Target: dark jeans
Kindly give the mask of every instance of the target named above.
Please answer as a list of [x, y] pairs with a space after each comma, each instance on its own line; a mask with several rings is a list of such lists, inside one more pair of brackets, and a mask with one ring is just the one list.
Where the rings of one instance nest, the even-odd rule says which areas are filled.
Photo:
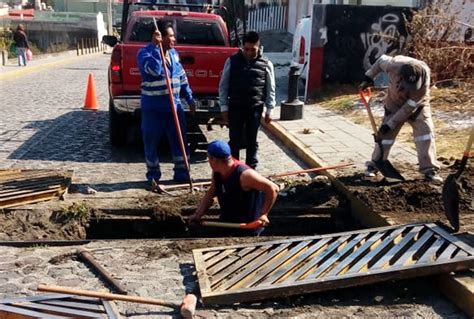
[[242, 148], [245, 144], [246, 152], [246, 164], [255, 169], [258, 163], [257, 156], [258, 144], [257, 139], [257, 135], [260, 124], [263, 109], [261, 107], [253, 108], [234, 106], [229, 106], [229, 143], [232, 155], [235, 159], [239, 159], [240, 148]]

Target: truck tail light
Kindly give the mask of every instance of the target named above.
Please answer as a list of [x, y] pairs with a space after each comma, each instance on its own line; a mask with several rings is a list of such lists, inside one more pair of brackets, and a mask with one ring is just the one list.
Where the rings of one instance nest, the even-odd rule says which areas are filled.
[[300, 39], [299, 56], [299, 64], [304, 64], [305, 58], [305, 41], [304, 37], [301, 37]]
[[121, 83], [122, 81], [122, 77], [121, 56], [121, 48], [117, 45], [112, 52], [110, 68], [111, 76], [111, 81], [114, 83]]

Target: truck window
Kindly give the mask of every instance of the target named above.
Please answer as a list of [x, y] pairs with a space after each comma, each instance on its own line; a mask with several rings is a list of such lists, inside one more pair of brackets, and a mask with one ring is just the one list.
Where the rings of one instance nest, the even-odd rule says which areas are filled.
[[[220, 26], [217, 21], [206, 21], [194, 19], [166, 19], [173, 25], [176, 35], [176, 40], [177, 44], [192, 45], [219, 46], [225, 46], [225, 41]], [[140, 17], [135, 20], [127, 41], [136, 42], [150, 42], [154, 28], [153, 18], [149, 17]]]

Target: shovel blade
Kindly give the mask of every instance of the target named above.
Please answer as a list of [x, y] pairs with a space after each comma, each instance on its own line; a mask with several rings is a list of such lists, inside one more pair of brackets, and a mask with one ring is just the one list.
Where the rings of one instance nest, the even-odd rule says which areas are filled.
[[384, 177], [391, 179], [403, 181], [405, 181], [405, 179], [391, 163], [389, 160], [379, 160], [373, 161], [376, 167]]
[[460, 226], [459, 223], [459, 186], [456, 179], [457, 175], [456, 174], [450, 174], [443, 185], [442, 196], [443, 203], [444, 209], [445, 214], [451, 225], [456, 232], [459, 231]]

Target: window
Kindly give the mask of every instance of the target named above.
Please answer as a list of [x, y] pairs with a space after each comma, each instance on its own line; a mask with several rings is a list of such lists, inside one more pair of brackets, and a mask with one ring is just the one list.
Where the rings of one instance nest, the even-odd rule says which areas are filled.
[[[166, 19], [172, 24], [176, 34], [176, 40], [177, 44], [192, 45], [219, 46], [225, 46], [225, 39], [219, 24], [217, 21], [208, 21], [193, 19], [185, 19]], [[130, 33], [129, 34], [129, 41], [136, 42], [150, 42], [155, 27], [154, 26], [153, 17], [138, 17], [134, 22]]]

